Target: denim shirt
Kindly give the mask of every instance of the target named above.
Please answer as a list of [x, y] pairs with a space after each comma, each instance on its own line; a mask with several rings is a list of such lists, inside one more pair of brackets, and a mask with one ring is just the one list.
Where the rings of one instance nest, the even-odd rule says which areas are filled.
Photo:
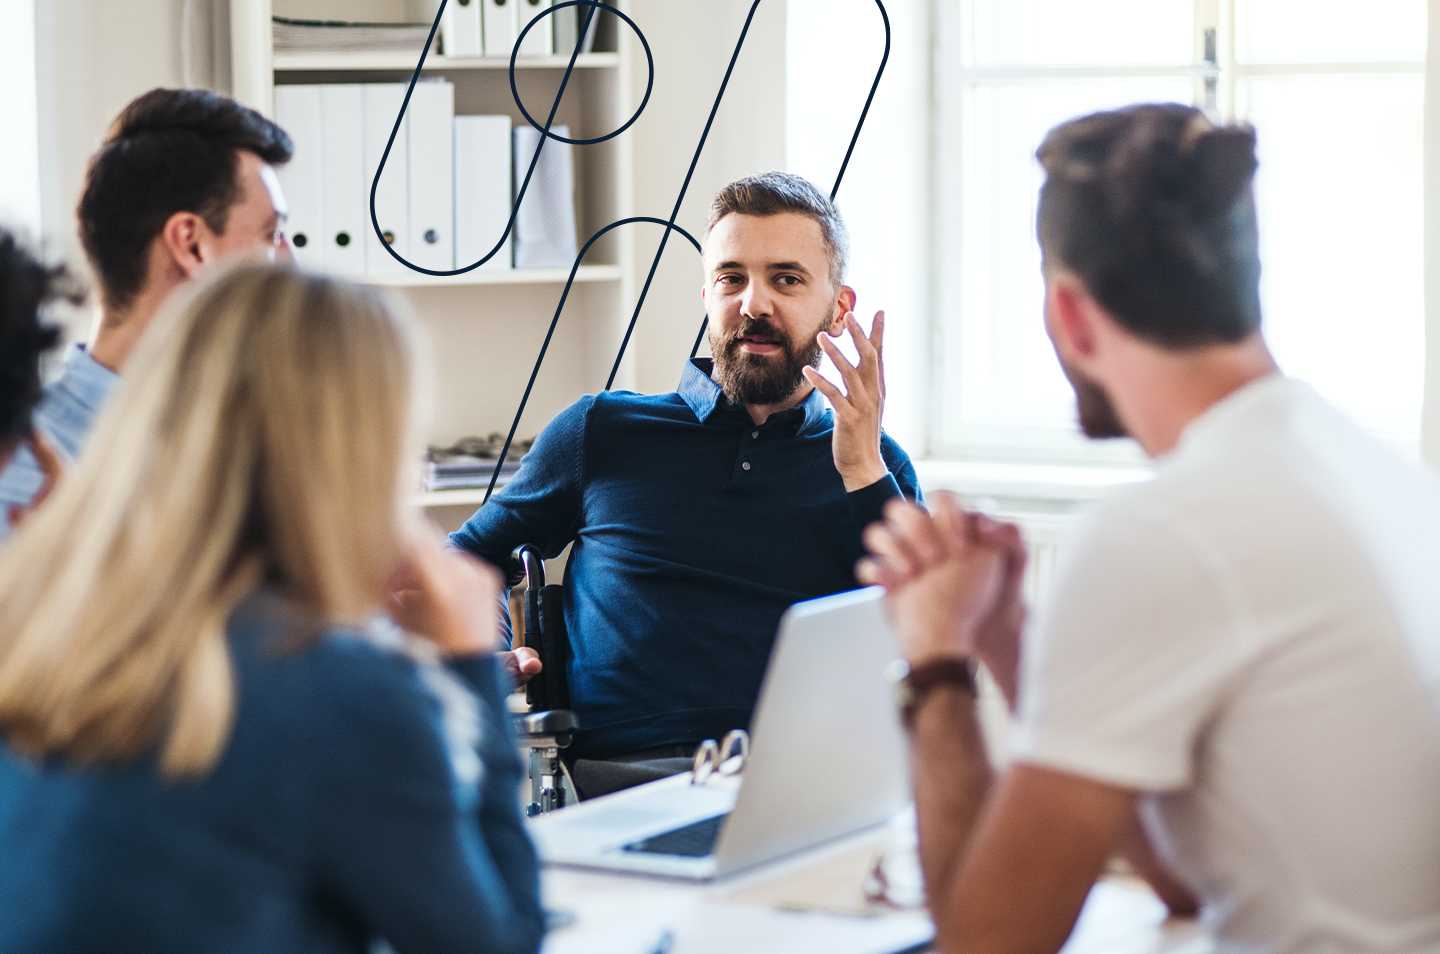
[[[45, 392], [33, 415], [34, 427], [72, 459], [78, 455], [101, 409], [119, 381], [119, 375], [100, 364], [90, 355], [83, 344], [75, 344], [66, 354], [61, 374], [45, 388]], [[28, 445], [22, 444], [0, 471], [0, 540], [9, 534], [9, 511], [12, 506], [28, 504], [43, 485], [43, 475]]]

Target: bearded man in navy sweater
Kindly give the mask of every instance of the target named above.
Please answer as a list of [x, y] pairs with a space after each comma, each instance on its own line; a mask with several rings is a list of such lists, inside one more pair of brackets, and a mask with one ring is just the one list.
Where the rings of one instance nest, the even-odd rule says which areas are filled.
[[[512, 481], [451, 536], [452, 544], [502, 566], [516, 545], [533, 543], [550, 559], [572, 544], [565, 575], [565, 618], [573, 652], [567, 675], [581, 730], [570, 750], [577, 787], [586, 798], [658, 777], [685, 764], [698, 741], [748, 726], [781, 614], [793, 603], [852, 588], [862, 531], [894, 496], [920, 497], [915, 471], [905, 452], [882, 431], [884, 314], [877, 313], [868, 336], [854, 315], [856, 292], [844, 284], [848, 241], [835, 206], [803, 178], [771, 172], [731, 183], [713, 200], [703, 256], [711, 358], [687, 361], [677, 391], [653, 396], [616, 391], [587, 395], [556, 417], [542, 432]], [[501, 657], [521, 682], [539, 672], [540, 659], [523, 646]], [[839, 386], [817, 373], [823, 350], [843, 378]], [[832, 339], [849, 334], [859, 363], [848, 361]]]

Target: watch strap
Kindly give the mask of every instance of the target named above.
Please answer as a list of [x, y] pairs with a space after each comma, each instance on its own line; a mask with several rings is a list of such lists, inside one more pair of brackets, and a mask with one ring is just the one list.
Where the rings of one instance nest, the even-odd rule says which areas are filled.
[[912, 729], [919, 709], [928, 695], [934, 690], [941, 687], [951, 687], [959, 689], [968, 694], [972, 699], [978, 696], [974, 661], [963, 657], [943, 657], [908, 666], [904, 674], [897, 682], [897, 691], [899, 695], [901, 722], [907, 730]]

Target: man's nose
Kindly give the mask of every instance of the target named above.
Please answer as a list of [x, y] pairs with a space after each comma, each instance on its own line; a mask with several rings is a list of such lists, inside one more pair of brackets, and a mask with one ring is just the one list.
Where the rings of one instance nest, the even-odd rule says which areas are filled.
[[752, 283], [748, 284], [741, 301], [742, 313], [747, 317], [770, 317], [773, 313], [773, 299], [768, 288], [762, 283]]

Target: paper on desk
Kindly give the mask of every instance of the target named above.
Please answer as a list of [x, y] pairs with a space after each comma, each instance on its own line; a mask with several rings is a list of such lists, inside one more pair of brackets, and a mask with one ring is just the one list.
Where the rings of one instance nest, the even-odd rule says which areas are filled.
[[847, 847], [824, 852], [813, 861], [798, 867], [788, 867], [769, 876], [746, 880], [743, 886], [724, 896], [726, 900], [741, 904], [752, 904], [790, 911], [810, 911], [849, 916], [872, 917], [895, 913], [895, 906], [870, 901], [866, 895], [866, 885], [879, 860], [883, 860], [884, 875], [890, 886], [889, 897], [896, 902], [913, 897], [917, 911], [924, 900], [916, 842], [913, 812], [907, 811], [893, 820], [876, 839], [860, 839]]
[[876, 846], [867, 844], [851, 848], [820, 863], [796, 870], [789, 870], [756, 882], [749, 882], [724, 898], [728, 902], [741, 905], [755, 905], [792, 911], [812, 911], [852, 916], [874, 916], [887, 910], [872, 904], [866, 899], [863, 889], [866, 877], [876, 858]]
[[700, 907], [676, 927], [673, 954], [730, 954], [734, 952], [764, 951], [768, 954], [814, 954], [818, 952], [882, 952], [906, 950], [929, 941], [933, 934], [928, 918], [918, 913], [860, 919], [823, 913], [777, 911], [755, 906], [721, 902]]

